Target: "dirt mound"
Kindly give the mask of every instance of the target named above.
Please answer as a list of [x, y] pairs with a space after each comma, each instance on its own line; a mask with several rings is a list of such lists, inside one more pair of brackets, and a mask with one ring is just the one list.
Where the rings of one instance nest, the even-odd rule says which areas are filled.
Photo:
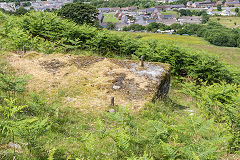
[[36, 58], [29, 53], [28, 55], [21, 58], [17, 55], [9, 57], [10, 64], [22, 74], [33, 75], [28, 85], [28, 89], [39, 92], [44, 90], [53, 96], [60, 95], [63, 97], [63, 102], [83, 110], [95, 109], [101, 109], [109, 106], [111, 97], [115, 98], [115, 104], [122, 105], [127, 105], [134, 108], [138, 108], [142, 106], [147, 102], [161, 97], [167, 94], [169, 87], [170, 76], [169, 75], [169, 65], [166, 64], [145, 62], [144, 68], [139, 66], [139, 61], [134, 61], [110, 59], [101, 57], [83, 56], [68, 56], [59, 54], [45, 55], [37, 54]]

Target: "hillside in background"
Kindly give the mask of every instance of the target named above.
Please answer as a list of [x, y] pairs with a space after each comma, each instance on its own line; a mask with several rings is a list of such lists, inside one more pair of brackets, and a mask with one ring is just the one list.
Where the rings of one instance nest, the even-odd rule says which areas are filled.
[[228, 17], [230, 16], [225, 17], [221, 16], [220, 17], [216, 16], [215, 17], [211, 17], [210, 20], [212, 20], [216, 22], [218, 22], [224, 26], [230, 28], [235, 28], [233, 27], [239, 28], [240, 22], [240, 17], [235, 16], [233, 17]]

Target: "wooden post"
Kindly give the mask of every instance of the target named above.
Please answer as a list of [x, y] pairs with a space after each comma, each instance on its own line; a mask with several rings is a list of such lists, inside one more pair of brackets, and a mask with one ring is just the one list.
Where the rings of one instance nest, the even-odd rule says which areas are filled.
[[111, 106], [114, 106], [114, 97], [111, 97]]
[[144, 56], [141, 56], [141, 67], [144, 67]]
[[27, 47], [23, 46], [23, 54], [27, 53], [26, 52], [26, 48]]

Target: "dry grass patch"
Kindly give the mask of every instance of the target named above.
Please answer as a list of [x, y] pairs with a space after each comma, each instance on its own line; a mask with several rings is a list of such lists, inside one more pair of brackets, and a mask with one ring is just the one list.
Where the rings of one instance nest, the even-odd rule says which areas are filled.
[[26, 74], [32, 76], [27, 87], [29, 91], [33, 91], [38, 92], [45, 91], [52, 97], [58, 96], [60, 92], [63, 93], [62, 101], [67, 105], [79, 108], [83, 110], [101, 110], [109, 106], [111, 96], [115, 97], [115, 104], [126, 105], [136, 109], [142, 106], [153, 98], [157, 91], [157, 88], [161, 82], [162, 77], [168, 72], [169, 66], [164, 64], [154, 63], [146, 63], [146, 68], [138, 68], [138, 62], [117, 60], [98, 57], [84, 56], [73, 56], [58, 54], [47, 55], [31, 52], [22, 57], [16, 54], [9, 56], [8, 60], [11, 66], [18, 71], [18, 74]]

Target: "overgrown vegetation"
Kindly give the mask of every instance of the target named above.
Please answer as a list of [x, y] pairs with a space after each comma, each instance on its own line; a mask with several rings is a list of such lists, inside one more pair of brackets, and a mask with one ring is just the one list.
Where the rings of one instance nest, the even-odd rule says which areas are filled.
[[[0, 71], [0, 135], [1, 139], [0, 155], [1, 159], [39, 159], [66, 159], [70, 158], [77, 159], [177, 159], [219, 159], [233, 155], [238, 158], [240, 142], [240, 116], [240, 91], [239, 84], [240, 78], [239, 69], [235, 70], [220, 61], [216, 57], [190, 51], [171, 45], [164, 45], [155, 40], [143, 40], [139, 37], [107, 31], [84, 25], [80, 26], [73, 22], [62, 19], [53, 13], [31, 12], [21, 17], [10, 16], [0, 13], [0, 26], [1, 48], [10, 51], [20, 51], [24, 45], [29, 50], [39, 51], [48, 54], [55, 52], [66, 53], [73, 50], [90, 50], [102, 56], [134, 58], [144, 55], [146, 60], [151, 61], [169, 63], [172, 67], [172, 89], [168, 99], [164, 102], [150, 103], [136, 113], [128, 109], [128, 106], [116, 106], [115, 112], [111, 113], [103, 111], [99, 112], [90, 111], [86, 112], [72, 108], [62, 106], [60, 99], [65, 95], [61, 94], [51, 99], [46, 95], [39, 93], [29, 93], [25, 88], [28, 76], [19, 77], [15, 74], [4, 60], [4, 55], [1, 56]], [[11, 143], [15, 144], [15, 147], [11, 147]]]

